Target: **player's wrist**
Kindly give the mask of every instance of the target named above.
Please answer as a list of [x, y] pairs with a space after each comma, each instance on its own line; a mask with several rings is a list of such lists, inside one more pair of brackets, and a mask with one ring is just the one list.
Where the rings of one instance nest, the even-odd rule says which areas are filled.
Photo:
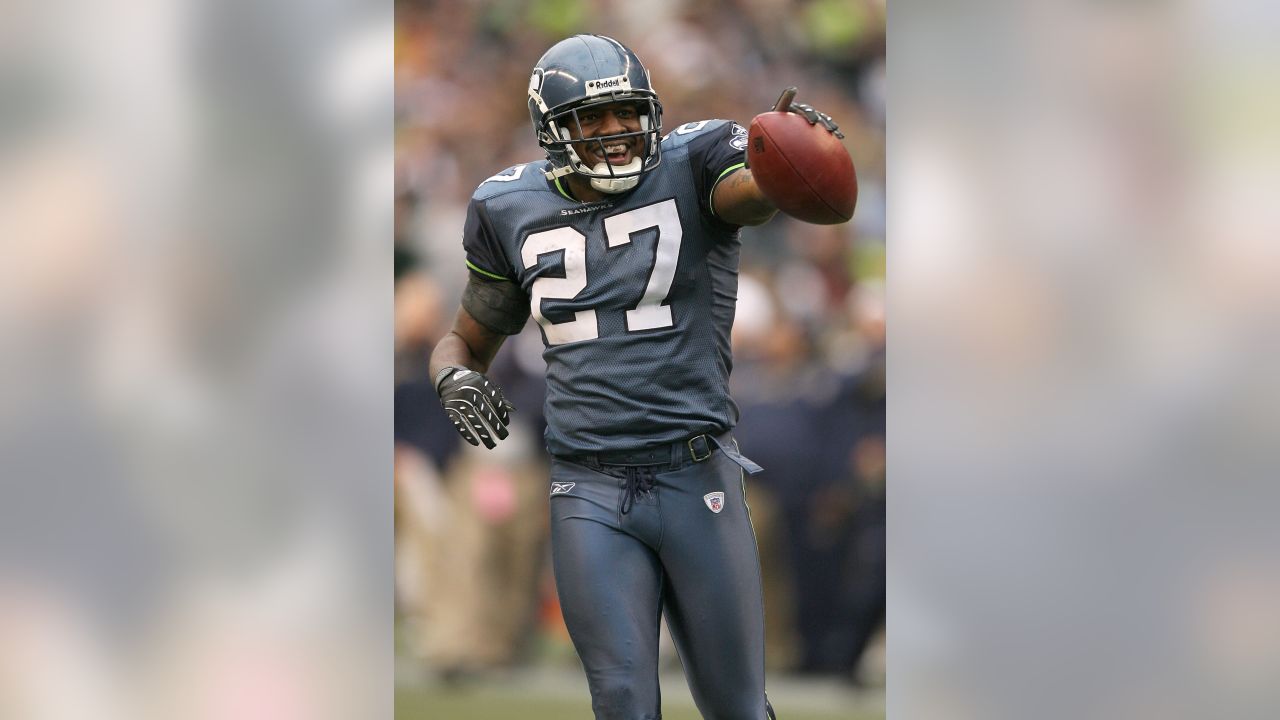
[[749, 169], [743, 169], [749, 182], [749, 191], [751, 198], [759, 207], [770, 210], [777, 210], [777, 205], [765, 192]]
[[435, 374], [433, 385], [439, 396], [441, 393], [441, 387], [443, 383], [457, 371], [467, 369], [460, 366], [452, 365], [443, 368]]

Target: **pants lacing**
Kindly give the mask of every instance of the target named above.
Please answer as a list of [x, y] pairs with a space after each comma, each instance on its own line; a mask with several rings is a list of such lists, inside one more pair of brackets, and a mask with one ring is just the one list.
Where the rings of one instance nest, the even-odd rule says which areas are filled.
[[623, 480], [623, 486], [625, 490], [621, 499], [619, 510], [622, 515], [628, 514], [638, 496], [650, 494], [656, 482], [656, 468], [652, 466], [624, 466], [625, 476]]

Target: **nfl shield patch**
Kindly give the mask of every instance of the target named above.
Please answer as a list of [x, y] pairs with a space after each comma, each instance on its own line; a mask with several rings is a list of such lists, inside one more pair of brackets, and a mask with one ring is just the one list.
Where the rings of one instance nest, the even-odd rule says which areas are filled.
[[714, 513], [719, 513], [723, 508], [724, 496], [724, 492], [714, 492], [704, 495], [704, 500], [709, 509]]

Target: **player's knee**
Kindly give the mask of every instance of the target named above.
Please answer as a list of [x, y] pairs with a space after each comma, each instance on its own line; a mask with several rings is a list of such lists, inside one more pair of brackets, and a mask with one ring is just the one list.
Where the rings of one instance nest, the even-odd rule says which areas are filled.
[[656, 697], [649, 697], [650, 693], [639, 693], [633, 683], [625, 678], [598, 678], [592, 688], [593, 709], [596, 720], [657, 720]]

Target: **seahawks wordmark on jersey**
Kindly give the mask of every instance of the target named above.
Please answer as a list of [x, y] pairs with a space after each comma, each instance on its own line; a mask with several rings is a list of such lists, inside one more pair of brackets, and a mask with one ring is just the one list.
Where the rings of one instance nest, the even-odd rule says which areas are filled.
[[643, 176], [636, 189], [592, 203], [579, 203], [544, 176], [545, 161], [516, 166], [488, 179], [474, 192], [463, 233], [468, 265], [481, 276], [517, 282], [529, 296], [532, 315], [542, 328], [547, 366], [547, 448], [556, 455], [646, 447], [734, 427], [739, 415], [727, 387], [731, 364], [729, 337], [735, 309], [739, 247], [738, 228], [717, 219], [711, 209], [710, 194], [718, 181], [743, 165], [744, 129], [730, 121], [714, 120], [681, 125], [662, 140], [661, 164]]

